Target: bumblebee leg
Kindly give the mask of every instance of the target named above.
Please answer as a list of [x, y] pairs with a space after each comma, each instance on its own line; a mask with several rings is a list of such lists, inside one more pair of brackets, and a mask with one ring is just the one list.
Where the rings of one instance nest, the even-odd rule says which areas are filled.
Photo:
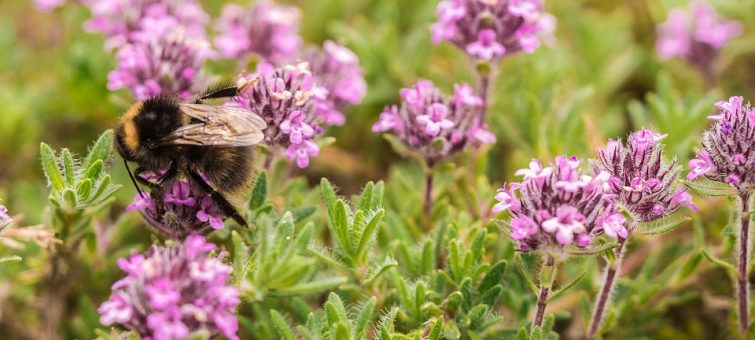
[[203, 94], [195, 100], [195, 104], [201, 104], [204, 100], [222, 98], [232, 97], [236, 96], [246, 88], [246, 86], [239, 87], [235, 85], [230, 85], [230, 86], [213, 89], [208, 92]]
[[178, 174], [177, 169], [175, 165], [175, 163], [171, 163], [171, 167], [158, 179], [156, 183], [161, 186], [163, 184], [175, 178]]
[[211, 194], [221, 209], [223, 210], [226, 215], [228, 215], [241, 225], [247, 228], [251, 227], [245, 219], [233, 205], [226, 200], [221, 193], [212, 188], [210, 184], [205, 181], [203, 177], [191, 169], [190, 175], [195, 182], [200, 185], [203, 189]]
[[153, 190], [155, 190], [158, 186], [159, 188], [159, 184], [150, 181], [140, 176], [140, 174], [146, 171], [147, 170], [141, 167], [137, 167], [139, 168], [136, 168], [133, 175], [133, 179], [137, 182], [148, 187]]

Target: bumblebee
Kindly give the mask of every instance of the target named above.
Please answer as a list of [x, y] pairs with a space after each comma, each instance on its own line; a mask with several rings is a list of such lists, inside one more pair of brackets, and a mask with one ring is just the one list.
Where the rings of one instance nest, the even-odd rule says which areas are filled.
[[[250, 226], [236, 208], [226, 199], [226, 195], [234, 195], [251, 183], [253, 146], [264, 140], [265, 121], [255, 113], [242, 108], [206, 104], [206, 100], [236, 96], [245, 89], [244, 85], [239, 86], [226, 84], [216, 86], [206, 91], [191, 102], [183, 102], [174, 97], [159, 96], [136, 103], [124, 113], [116, 128], [114, 143], [139, 194], [144, 196], [137, 182], [152, 189], [151, 194], [156, 201], [161, 202], [161, 191], [164, 184], [180, 176], [197, 185], [212, 196], [224, 213], [243, 226]], [[157, 173], [164, 172], [156, 181], [147, 180], [139, 175], [146, 171]], [[138, 163], [138, 167], [132, 174], [127, 162]]]

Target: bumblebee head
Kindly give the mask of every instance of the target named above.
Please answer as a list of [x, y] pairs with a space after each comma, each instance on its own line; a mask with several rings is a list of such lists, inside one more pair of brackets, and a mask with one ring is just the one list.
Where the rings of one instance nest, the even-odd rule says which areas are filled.
[[167, 147], [162, 146], [157, 143], [170, 134], [181, 125], [181, 117], [177, 104], [174, 100], [162, 98], [154, 98], [141, 102], [135, 103], [123, 116], [115, 132], [115, 144], [118, 151], [125, 160], [135, 162], [148, 169], [159, 169], [165, 167], [176, 154]]

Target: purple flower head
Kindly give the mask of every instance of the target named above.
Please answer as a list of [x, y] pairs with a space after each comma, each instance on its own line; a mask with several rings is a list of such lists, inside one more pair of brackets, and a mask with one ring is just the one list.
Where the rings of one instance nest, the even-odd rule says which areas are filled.
[[460, 84], [455, 86], [455, 94], [450, 98], [445, 97], [430, 81], [420, 80], [412, 88], [404, 88], [400, 90], [402, 101], [400, 108], [396, 106], [389, 106], [382, 112], [379, 119], [372, 127], [373, 132], [391, 132], [407, 146], [422, 155], [428, 162], [432, 164], [468, 147], [476, 147], [480, 145], [495, 142], [495, 136], [487, 130], [486, 126], [479, 118], [479, 114], [482, 103], [482, 99], [475, 95], [467, 84]]
[[606, 188], [606, 174], [600, 174], [594, 177], [583, 174], [580, 167], [580, 161], [575, 157], [558, 156], [554, 165], [542, 167], [540, 161], [534, 160], [530, 163], [530, 168], [517, 171], [518, 175], [523, 176], [522, 182], [512, 184], [499, 190], [496, 199], [499, 203], [492, 209], [494, 213], [505, 211], [511, 215], [510, 236], [519, 242], [519, 249], [523, 251], [537, 250], [543, 248], [558, 249], [563, 246], [573, 244], [579, 247], [586, 247], [590, 245], [593, 237], [602, 232], [609, 234], [623, 233], [618, 225], [622, 217], [614, 211], [613, 196]]
[[276, 5], [266, 1], [257, 2], [251, 9], [246, 9], [238, 5], [232, 4], [225, 5], [221, 16], [215, 24], [219, 34], [215, 39], [215, 44], [223, 56], [230, 58], [240, 58], [253, 53], [258, 55], [264, 60], [278, 64], [293, 61], [299, 50], [302, 40], [298, 34], [300, 13], [296, 7]]
[[129, 44], [140, 43], [160, 37], [179, 27], [186, 31], [187, 36], [197, 39], [205, 39], [205, 26], [209, 19], [207, 14], [196, 0], [179, 1], [175, 0], [97, 0], [84, 2], [92, 12], [92, 18], [85, 23], [85, 27], [88, 31], [102, 33], [106, 39], [106, 47], [110, 49], [119, 48]]
[[327, 40], [323, 45], [323, 49], [309, 49], [303, 53], [302, 60], [308, 61], [312, 73], [319, 88], [315, 90], [315, 114], [321, 118], [324, 125], [342, 125], [345, 121], [343, 110], [352, 105], [359, 104], [366, 93], [367, 87], [366, 82], [363, 77], [358, 58], [352, 51], [343, 46]]
[[728, 41], [740, 34], [741, 30], [740, 24], [734, 21], [725, 21], [718, 18], [713, 8], [705, 3], [699, 2], [693, 4], [690, 9], [674, 9], [670, 11], [667, 21], [657, 27], [657, 39], [656, 46], [659, 56], [663, 59], [668, 59], [676, 57], [682, 58], [693, 64], [701, 66], [708, 65], [717, 54], [719, 49], [723, 48]]
[[174, 239], [182, 239], [192, 233], [205, 233], [215, 229], [220, 229], [224, 227], [224, 220], [226, 216], [211, 195], [181, 180], [176, 180], [162, 194], [162, 203], [160, 207], [153, 197], [147, 195], [143, 198], [137, 194], [126, 210], [131, 211], [139, 211], [146, 221], [163, 234]]
[[5, 206], [1, 205], [0, 206], [0, 230], [9, 224], [12, 220], [12, 219], [7, 212], [7, 208]]
[[[622, 206], [631, 214], [634, 221], [639, 222], [652, 221], [671, 214], [677, 211], [681, 205], [695, 206], [690, 202], [680, 203], [673, 198], [686, 193], [686, 189], [676, 183], [681, 169], [674, 158], [669, 164], [663, 160], [663, 145], [659, 142], [667, 135], [660, 135], [648, 129], [643, 129], [630, 134], [625, 144], [620, 141], [609, 141], [605, 147], [597, 150], [598, 157], [590, 162], [595, 173], [608, 173], [610, 178], [607, 182], [607, 188], [616, 196], [615, 203]], [[616, 234], [605, 231], [608, 235]]]
[[108, 74], [108, 89], [113, 90], [129, 87], [137, 101], [158, 95], [177, 96], [187, 100], [200, 89], [206, 83], [200, 73], [205, 60], [212, 56], [212, 52], [207, 41], [199, 38], [190, 38], [182, 28], [178, 28], [163, 35], [154, 35], [152, 39], [147, 39], [124, 46], [116, 54], [118, 62], [117, 68]]
[[719, 114], [708, 117], [716, 123], [704, 133], [702, 143], [702, 150], [698, 152], [697, 157], [688, 163], [691, 171], [687, 177], [688, 180], [693, 180], [697, 177], [704, 176], [711, 180], [726, 183], [737, 189], [741, 193], [751, 193], [755, 187], [755, 122], [753, 110], [748, 103], [744, 105], [742, 96], [733, 96], [727, 101], [719, 101], [716, 105], [719, 110]]
[[437, 9], [438, 21], [432, 25], [431, 30], [433, 43], [437, 44], [443, 41], [451, 42], [471, 56], [479, 60], [496, 60], [504, 56], [521, 51], [532, 53], [538, 48], [543, 40], [548, 41], [552, 39], [550, 35], [555, 27], [555, 19], [543, 9], [543, 0], [519, 0], [501, 1], [479, 0], [444, 0], [439, 3]]
[[319, 148], [312, 140], [323, 131], [320, 125], [322, 118], [317, 116], [314, 98], [315, 91], [318, 87], [306, 63], [276, 67], [266, 63], [259, 64], [256, 74], [241, 75], [240, 82], [251, 82], [251, 86], [237, 98], [233, 105], [239, 105], [259, 114], [268, 123], [265, 132], [265, 144], [274, 149], [285, 150], [287, 157], [301, 168], [307, 167], [309, 163], [309, 158], [314, 157], [319, 153]]
[[121, 258], [117, 263], [126, 274], [124, 278], [116, 282], [111, 289], [111, 297], [99, 307], [100, 321], [103, 325], [119, 324], [138, 333], [143, 339], [175, 339], [184, 338], [196, 331], [208, 331], [213, 335], [222, 335], [230, 339], [238, 339], [236, 334], [238, 326], [235, 316], [235, 309], [239, 302], [237, 289], [227, 285], [232, 268], [222, 263], [220, 258], [210, 257], [210, 252], [216, 248], [201, 236], [195, 234], [187, 237], [183, 243], [169, 247], [154, 246], [152, 250], [146, 254], [133, 254], [129, 259]]

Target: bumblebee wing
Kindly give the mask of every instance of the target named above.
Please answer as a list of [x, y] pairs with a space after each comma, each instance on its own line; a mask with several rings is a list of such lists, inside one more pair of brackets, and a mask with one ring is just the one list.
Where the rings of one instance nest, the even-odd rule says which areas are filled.
[[201, 104], [181, 103], [178, 108], [181, 112], [199, 122], [193, 123], [180, 127], [162, 141], [162, 145], [197, 145], [237, 147], [254, 145], [260, 143], [264, 138], [263, 131], [267, 126], [264, 120], [255, 113], [243, 108]]

